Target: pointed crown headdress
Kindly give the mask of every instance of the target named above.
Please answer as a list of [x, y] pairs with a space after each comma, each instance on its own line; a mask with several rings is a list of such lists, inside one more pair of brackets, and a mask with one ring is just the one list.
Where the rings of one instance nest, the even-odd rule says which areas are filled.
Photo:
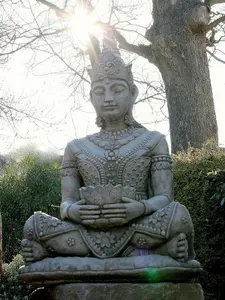
[[133, 90], [133, 75], [131, 70], [132, 66], [131, 64], [127, 65], [126, 66], [121, 56], [120, 52], [117, 46], [117, 43], [113, 34], [112, 30], [107, 30], [103, 37], [102, 50], [101, 52], [100, 44], [97, 38], [91, 35], [88, 47], [92, 68], [87, 70], [89, 75], [91, 79], [92, 84], [97, 81], [102, 80], [105, 78], [122, 79], [126, 81], [131, 91]]

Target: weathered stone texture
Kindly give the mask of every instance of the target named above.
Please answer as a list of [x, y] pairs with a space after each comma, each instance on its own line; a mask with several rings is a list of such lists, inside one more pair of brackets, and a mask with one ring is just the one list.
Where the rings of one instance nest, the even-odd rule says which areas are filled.
[[[48, 293], [48, 298], [44, 299], [52, 300], [204, 300], [203, 292], [200, 284], [194, 283], [181, 283], [177, 284], [171, 283], [154, 283], [156, 284], [138, 283], [133, 284], [131, 283], [95, 283], [91, 284], [87, 283], [69, 283], [71, 284], [58, 285], [44, 289], [46, 290], [45, 298]], [[42, 299], [44, 298], [38, 298], [36, 293], [36, 298], [31, 299]], [[41, 290], [41, 295], [39, 296], [43, 296], [43, 290]]]

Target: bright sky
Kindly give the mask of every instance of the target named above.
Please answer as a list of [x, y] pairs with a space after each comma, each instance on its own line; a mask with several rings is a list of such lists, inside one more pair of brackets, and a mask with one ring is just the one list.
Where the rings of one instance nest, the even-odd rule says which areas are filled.
[[[29, 60], [29, 52], [19, 52], [14, 55], [9, 63], [7, 68], [0, 74], [0, 79], [3, 83], [3, 87], [8, 88], [14, 93], [16, 97], [25, 96], [28, 98], [22, 101], [25, 106], [28, 99], [33, 106], [37, 105], [39, 108], [43, 107], [43, 114], [49, 111], [48, 116], [50, 121], [58, 123], [51, 128], [37, 128], [25, 121], [18, 125], [20, 133], [30, 139], [25, 140], [15, 137], [10, 129], [6, 127], [2, 128], [3, 136], [12, 138], [1, 138], [0, 153], [2, 154], [12, 150], [15, 150], [28, 144], [36, 144], [38, 149], [44, 150], [62, 151], [70, 140], [98, 131], [98, 129], [95, 125], [95, 114], [89, 102], [79, 109], [69, 112], [71, 105], [71, 100], [65, 100], [68, 96], [68, 88], [62, 85], [62, 77], [58, 75], [38, 76], [38, 72], [27, 69], [27, 63]], [[221, 144], [225, 145], [225, 123], [224, 118], [225, 104], [224, 100], [225, 88], [225, 64], [212, 60], [210, 63], [210, 68], [217, 118], [219, 129], [219, 139]], [[157, 112], [153, 112], [151, 107], [147, 104], [139, 104], [135, 109], [134, 114], [137, 120], [151, 130], [158, 130], [166, 135], [169, 141], [169, 130], [167, 121], [157, 123], [153, 122], [162, 118], [159, 114], [155, 103], [153, 105]], [[160, 76], [157, 70], [149, 64], [146, 64], [146, 60], [139, 58], [133, 65], [134, 70], [141, 65], [152, 80], [159, 80]], [[48, 63], [43, 63], [41, 68], [49, 68]]]

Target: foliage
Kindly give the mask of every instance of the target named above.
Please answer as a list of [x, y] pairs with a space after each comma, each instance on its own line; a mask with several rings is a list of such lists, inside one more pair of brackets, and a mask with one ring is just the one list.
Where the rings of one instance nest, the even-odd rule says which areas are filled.
[[6, 166], [4, 170], [4, 175], [0, 179], [0, 193], [1, 197], [0, 204], [0, 210], [2, 215], [3, 229], [3, 245], [4, 261], [7, 262], [11, 261], [13, 256], [19, 252], [22, 235], [23, 226], [26, 219], [34, 213], [32, 212], [41, 210], [47, 213], [58, 216], [58, 210], [52, 208], [52, 205], [59, 205], [60, 201], [60, 180], [58, 174], [59, 165], [55, 157], [50, 157], [38, 154], [39, 153], [28, 153], [23, 155], [20, 159], [13, 162]]
[[224, 230], [225, 226], [224, 211], [224, 207], [221, 207], [221, 202], [224, 195], [225, 171], [220, 171], [225, 169], [225, 151], [221, 150], [214, 150], [209, 145], [201, 150], [189, 148], [188, 152], [179, 152], [174, 158], [175, 199], [185, 205], [190, 211], [195, 227], [195, 243], [196, 257], [201, 263], [204, 269], [203, 273], [199, 276], [199, 280], [203, 287], [206, 300], [220, 300], [224, 299], [223, 287], [225, 279], [225, 237]]
[[220, 171], [218, 172], [217, 171], [209, 173], [207, 178], [209, 181], [209, 189], [211, 189], [214, 193], [211, 199], [215, 199], [213, 200], [218, 201], [220, 200], [220, 204], [223, 209], [225, 205], [225, 171]]
[[17, 278], [18, 272], [19, 267], [23, 265], [24, 264], [23, 259], [21, 255], [16, 255], [13, 259], [11, 263], [3, 265], [3, 275], [1, 279], [0, 290], [0, 299], [5, 300], [26, 300], [28, 299], [28, 295], [31, 293], [34, 288], [30, 286], [23, 282], [18, 282]]

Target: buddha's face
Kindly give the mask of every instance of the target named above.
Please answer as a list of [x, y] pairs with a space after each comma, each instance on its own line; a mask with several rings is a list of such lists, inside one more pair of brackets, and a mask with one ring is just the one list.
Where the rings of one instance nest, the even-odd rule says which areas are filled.
[[97, 114], [102, 117], [105, 121], [110, 120], [118, 120], [122, 119], [129, 109], [130, 105], [133, 105], [133, 98], [128, 86], [127, 82], [121, 79], [110, 79], [106, 78], [106, 79], [94, 83], [92, 87], [91, 96], [91, 100]]

